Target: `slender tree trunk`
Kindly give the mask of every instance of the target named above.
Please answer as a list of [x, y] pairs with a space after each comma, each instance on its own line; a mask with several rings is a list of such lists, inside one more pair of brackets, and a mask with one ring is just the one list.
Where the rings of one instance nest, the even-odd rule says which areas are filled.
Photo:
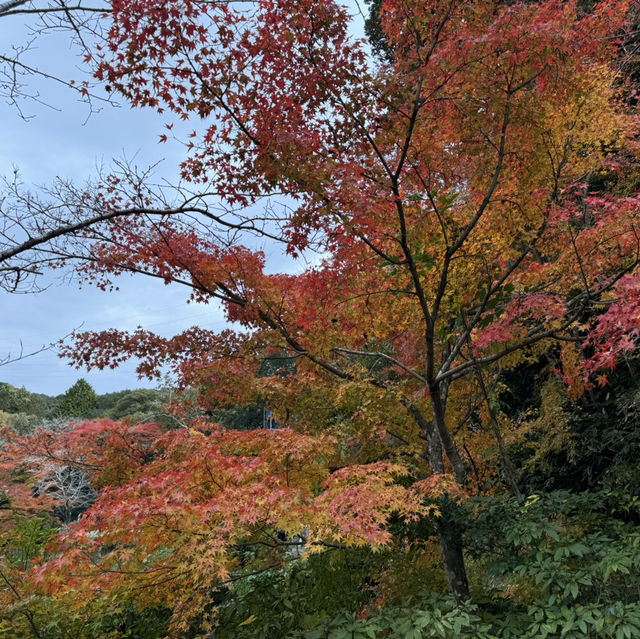
[[435, 385], [429, 388], [431, 403], [433, 411], [433, 421], [440, 437], [445, 454], [451, 464], [454, 476], [458, 484], [463, 487], [466, 482], [466, 471], [464, 462], [456, 446], [446, 425], [445, 418], [445, 408], [440, 389], [440, 385]]
[[503, 477], [508, 488], [514, 496], [520, 496], [521, 494], [518, 484], [517, 472], [509, 454], [503, 439], [499, 422], [496, 414], [491, 405], [490, 398], [484, 380], [482, 371], [479, 366], [476, 370], [476, 376], [480, 386], [489, 414], [490, 420], [498, 446], [501, 459]]
[[[452, 523], [447, 521], [445, 513], [436, 522], [437, 533], [443, 565], [450, 589], [458, 601], [464, 601], [469, 599], [469, 589], [463, 553], [462, 539], [460, 534]], [[415, 406], [407, 404], [407, 409], [421, 429], [423, 438], [427, 444], [425, 448], [425, 457], [428, 462], [433, 474], [444, 474], [445, 471], [442, 442], [434, 420], [427, 420]]]
[[442, 444], [433, 420], [427, 420], [417, 407], [407, 402], [405, 405], [409, 413], [418, 425], [421, 431], [421, 437], [426, 443], [423, 456], [429, 464], [432, 474], [445, 474], [443, 457]]
[[[476, 365], [475, 370], [476, 377], [478, 382], [489, 414], [490, 420], [498, 446], [501, 460], [503, 478], [508, 488], [514, 495], [519, 496], [521, 493], [518, 484], [518, 475], [503, 439], [499, 422], [496, 413], [492, 407], [488, 391], [484, 379], [484, 375], [480, 365]], [[473, 357], [473, 350], [470, 337], [467, 330], [467, 343], [470, 355]], [[463, 315], [462, 320], [467, 328]]]
[[437, 522], [438, 539], [444, 568], [448, 583], [451, 591], [458, 601], [461, 602], [468, 600], [470, 596], [463, 551], [462, 539], [458, 531], [447, 521], [445, 517], [440, 517]]

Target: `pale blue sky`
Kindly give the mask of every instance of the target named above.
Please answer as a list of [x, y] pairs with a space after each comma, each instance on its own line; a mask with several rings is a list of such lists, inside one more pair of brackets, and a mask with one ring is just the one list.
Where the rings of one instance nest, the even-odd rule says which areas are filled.
[[[79, 102], [70, 90], [53, 83], [34, 80], [32, 84], [49, 106], [27, 101], [19, 105], [30, 119], [22, 120], [14, 107], [0, 100], [0, 120], [2, 124], [0, 143], [0, 175], [10, 175], [16, 167], [26, 185], [48, 184], [57, 176], [82, 181], [95, 175], [97, 166], [102, 163], [108, 165], [112, 157], [128, 157], [142, 167], [165, 158], [158, 170], [159, 175], [172, 179], [177, 173], [176, 168], [182, 156], [180, 146], [173, 141], [160, 145], [158, 139], [167, 120], [149, 111], [103, 106], [101, 111], [90, 114], [87, 105]], [[194, 325], [216, 330], [225, 327], [224, 318], [219, 307], [190, 305], [185, 304], [187, 291], [151, 279], [125, 277], [118, 281], [121, 291], [114, 293], [105, 293], [90, 287], [80, 289], [74, 284], [54, 282], [46, 291], [33, 295], [13, 295], [0, 291], [0, 360], [23, 349], [27, 353], [57, 340], [81, 325], [84, 331], [110, 328], [133, 329], [140, 325], [168, 336]], [[71, 368], [51, 350], [0, 367], [0, 380], [36, 392], [61, 394], [80, 377], [87, 379], [98, 393], [155, 385], [151, 382], [137, 380], [133, 363], [112, 371], [79, 371]], [[82, 78], [81, 63], [65, 36], [54, 35], [39, 39], [28, 60], [36, 67], [65, 78]], [[6, 51], [12, 42], [24, 42], [23, 17], [0, 18], [0, 53]], [[267, 251], [272, 270], [295, 269], [295, 265], [281, 255], [279, 249], [257, 245]]]
[[[114, 157], [132, 157], [141, 166], [166, 158], [159, 170], [168, 176], [173, 176], [180, 157], [177, 145], [156, 143], [166, 121], [149, 111], [107, 107], [90, 115], [86, 104], [79, 102], [69, 90], [50, 82], [38, 82], [37, 87], [42, 97], [51, 107], [28, 101], [20, 103], [24, 113], [32, 117], [26, 120], [20, 118], [14, 106], [0, 101], [0, 120], [3, 124], [0, 148], [0, 174], [9, 175], [17, 167], [25, 184], [48, 184], [57, 176], [81, 181], [95, 174], [97, 165]], [[79, 326], [84, 330], [97, 330], [109, 328], [134, 329], [139, 325], [169, 335], [196, 324], [215, 329], [225, 326], [220, 308], [185, 304], [186, 292], [151, 279], [124, 277], [118, 281], [121, 291], [114, 293], [105, 293], [90, 287], [80, 289], [74, 284], [55, 282], [44, 292], [34, 295], [11, 295], [0, 291], [0, 359], [23, 348], [25, 354], [57, 340]], [[0, 367], [0, 380], [38, 392], [61, 394], [80, 377], [85, 377], [99, 393], [154, 384], [138, 380], [132, 364], [113, 371], [76, 371], [50, 351]], [[39, 42], [31, 57], [34, 63], [66, 77], [79, 76], [73, 67], [76, 61], [64, 38], [49, 37]], [[0, 44], [20, 40], [20, 18], [0, 19]]]

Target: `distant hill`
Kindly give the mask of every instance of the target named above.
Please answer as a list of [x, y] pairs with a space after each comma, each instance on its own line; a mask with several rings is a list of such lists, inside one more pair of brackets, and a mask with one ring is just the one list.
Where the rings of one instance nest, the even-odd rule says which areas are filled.
[[7, 383], [0, 382], [0, 411], [10, 414], [14, 414], [21, 413], [43, 417], [47, 416], [60, 402], [62, 396], [50, 396], [38, 393], [31, 393], [24, 388], [17, 388]]
[[[94, 408], [87, 414], [82, 416], [88, 418], [101, 418], [122, 419], [126, 417], [137, 419], [147, 417], [151, 419], [154, 415], [159, 413], [165, 401], [163, 392], [155, 389], [139, 389], [131, 390], [127, 389], [121, 391], [97, 395], [97, 402]], [[0, 381], [0, 411], [9, 415], [26, 415], [37, 418], [44, 419], [60, 416], [58, 411], [65, 394], [54, 396], [37, 393], [33, 393], [24, 388], [18, 388], [7, 383]]]
[[[120, 420], [127, 418], [135, 422], [154, 421], [175, 427], [175, 419], [167, 416], [163, 409], [168, 401], [169, 395], [166, 389], [130, 389], [98, 395], [92, 409], [81, 415], [64, 415], [64, 399], [69, 392], [55, 396], [31, 392], [0, 381], [0, 426], [10, 426], [20, 433], [27, 433], [38, 427], [43, 421], [63, 419], [67, 417], [90, 419], [105, 418]], [[207, 418], [230, 429], [249, 430], [269, 427], [273, 420], [270, 412], [258, 398], [252, 405], [244, 406], [220, 407], [206, 412]]]

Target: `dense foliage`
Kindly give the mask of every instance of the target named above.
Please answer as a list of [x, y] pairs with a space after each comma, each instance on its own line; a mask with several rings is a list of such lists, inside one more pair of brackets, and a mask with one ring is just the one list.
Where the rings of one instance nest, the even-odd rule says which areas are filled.
[[[15, 184], [3, 201], [5, 216], [32, 239], [2, 234], [0, 285], [14, 291], [45, 267], [74, 268], [81, 278], [106, 290], [125, 271], [188, 287], [192, 302], [221, 302], [232, 327], [218, 333], [199, 326], [169, 338], [144, 330], [77, 333], [62, 353], [78, 366], [105, 368], [137, 357], [140, 375], [158, 379], [168, 368], [178, 384], [162, 420], [151, 417], [145, 394], [114, 400], [109, 417], [28, 432], [5, 429], [0, 466], [5, 495], [2, 523], [7, 532], [2, 569], [5, 635], [47, 637], [427, 637], [632, 639], [640, 630], [637, 352], [640, 312], [637, 80], [633, 57], [638, 9], [634, 2], [403, 0], [372, 2], [368, 30], [378, 57], [349, 33], [349, 12], [331, 0], [229, 2], [112, 0], [106, 45], [87, 56], [98, 78], [132, 105], [202, 122], [188, 140], [175, 202], [127, 166], [86, 189], [59, 183], [46, 198], [23, 195]], [[310, 264], [293, 274], [272, 272], [263, 252], [250, 247], [255, 234]], [[268, 411], [280, 429], [252, 429]]]
[[97, 404], [97, 396], [94, 390], [84, 379], [80, 379], [65, 392], [56, 411], [58, 415], [69, 417], [87, 417]]

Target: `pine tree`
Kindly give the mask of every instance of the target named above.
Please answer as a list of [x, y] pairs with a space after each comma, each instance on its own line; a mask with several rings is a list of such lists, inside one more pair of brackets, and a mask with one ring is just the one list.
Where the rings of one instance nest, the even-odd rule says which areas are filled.
[[72, 417], [87, 417], [97, 404], [97, 395], [91, 386], [86, 380], [81, 378], [65, 392], [61, 401], [55, 412], [57, 416]]

